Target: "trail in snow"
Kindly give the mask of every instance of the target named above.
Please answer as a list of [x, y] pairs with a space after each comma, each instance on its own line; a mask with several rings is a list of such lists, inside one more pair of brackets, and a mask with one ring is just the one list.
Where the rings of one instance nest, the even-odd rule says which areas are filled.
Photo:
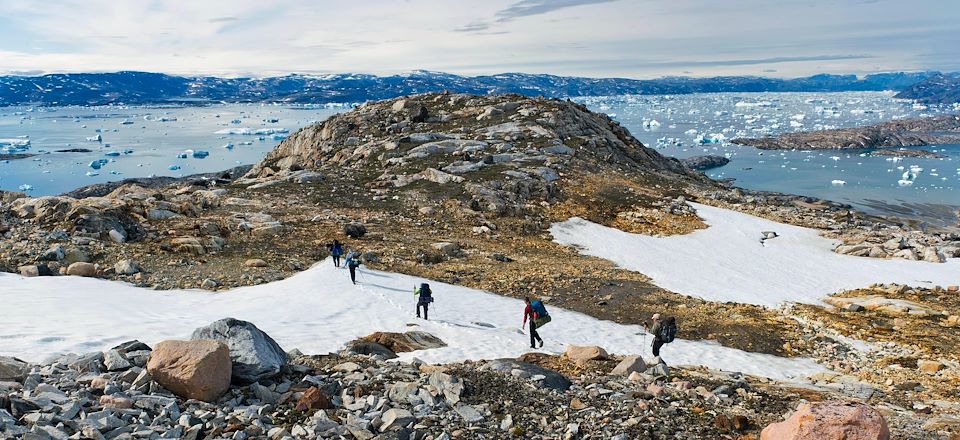
[[[577, 218], [554, 224], [550, 230], [556, 242], [578, 247], [583, 254], [600, 257], [611, 261], [623, 268], [643, 273], [659, 286], [675, 292], [698, 296], [705, 299], [772, 306], [785, 302], [818, 303], [822, 297], [841, 290], [865, 287], [873, 283], [898, 283], [921, 286], [960, 284], [960, 259], [950, 259], [943, 264], [902, 260], [888, 260], [842, 255], [832, 252], [833, 241], [822, 237], [813, 229], [779, 223], [730, 210], [692, 203], [709, 227], [682, 236], [656, 237], [628, 233]], [[760, 243], [761, 231], [774, 231], [780, 236]]]
[[[253, 322], [277, 340], [285, 349], [299, 348], [302, 352], [319, 354], [337, 351], [347, 342], [373, 332], [423, 330], [442, 338], [449, 347], [401, 354], [401, 360], [414, 357], [436, 363], [518, 356], [529, 351], [529, 337], [519, 332], [523, 307], [522, 301], [472, 289], [430, 281], [436, 300], [430, 307], [431, 322], [415, 318], [413, 287], [427, 280], [399, 274], [362, 270], [355, 287], [347, 274], [327, 261], [285, 280], [218, 293], [190, 290], [157, 292], [111, 281], [74, 277], [46, 277], [26, 278], [11, 274], [0, 274], [0, 299], [4, 324], [0, 331], [0, 354], [16, 356], [29, 360], [58, 353], [101, 350], [134, 338], [152, 344], [164, 339], [187, 339], [194, 329], [226, 316]], [[783, 379], [796, 379], [825, 369], [809, 359], [789, 359], [731, 349], [709, 342], [678, 340], [662, 349], [663, 360], [674, 365], [704, 365], [712, 368]], [[600, 345], [612, 353], [650, 355], [639, 326], [623, 325], [556, 308], [549, 308], [554, 320], [540, 331], [546, 342], [543, 352], [561, 353], [567, 344]]]

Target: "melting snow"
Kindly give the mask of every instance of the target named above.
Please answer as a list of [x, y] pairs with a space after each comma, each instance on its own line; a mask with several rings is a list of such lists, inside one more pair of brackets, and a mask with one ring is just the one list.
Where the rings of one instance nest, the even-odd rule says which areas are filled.
[[[550, 230], [556, 242], [578, 247], [582, 253], [607, 259], [626, 269], [637, 271], [651, 277], [655, 284], [671, 291], [698, 296], [709, 300], [726, 301], [772, 306], [785, 302], [819, 303], [821, 298], [840, 290], [865, 287], [876, 282], [892, 282], [920, 286], [960, 284], [960, 259], [949, 259], [943, 264], [918, 261], [888, 260], [843, 255], [832, 252], [834, 242], [818, 235], [817, 230], [779, 223], [730, 210], [696, 204], [692, 204], [709, 227], [683, 236], [655, 237], [628, 233], [577, 218], [553, 225]], [[761, 231], [776, 231], [779, 237], [760, 243]]]
[[[180, 291], [152, 291], [117, 282], [67, 276], [26, 278], [0, 272], [0, 303], [4, 304], [5, 320], [0, 332], [0, 353], [32, 360], [57, 353], [99, 351], [135, 337], [151, 345], [166, 338], [189, 338], [193, 329], [227, 316], [251, 321], [275, 338], [285, 349], [298, 348], [307, 353], [325, 353], [340, 350], [347, 341], [378, 331], [424, 330], [441, 338], [449, 347], [401, 354], [401, 359], [418, 358], [432, 363], [517, 356], [529, 351], [529, 337], [520, 333], [523, 305], [521, 301], [477, 290], [430, 281], [437, 301], [430, 307], [431, 321], [415, 319], [413, 287], [425, 280], [410, 276], [362, 269], [356, 286], [350, 284], [347, 272], [326, 261], [283, 281], [214, 293], [194, 290]], [[727, 348], [711, 342], [677, 340], [662, 350], [663, 359], [672, 365], [695, 364], [781, 379], [795, 379], [826, 370], [810, 359], [782, 358]], [[569, 344], [597, 344], [616, 354], [639, 353], [649, 358], [651, 338], [637, 335], [643, 328], [605, 321], [551, 306], [552, 322], [540, 331], [546, 342], [543, 351], [559, 353]]]

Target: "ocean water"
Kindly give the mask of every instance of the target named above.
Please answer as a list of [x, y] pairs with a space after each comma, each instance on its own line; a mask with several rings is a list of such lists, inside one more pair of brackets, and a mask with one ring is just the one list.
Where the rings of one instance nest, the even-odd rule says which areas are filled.
[[765, 151], [729, 143], [735, 137], [763, 137], [788, 132], [867, 125], [889, 120], [959, 112], [955, 107], [928, 107], [893, 98], [893, 92], [842, 92], [838, 93], [732, 93], [659, 96], [621, 96], [576, 98], [591, 109], [609, 114], [646, 145], [666, 155], [682, 158], [699, 155], [718, 155], [727, 157], [732, 161], [727, 165], [706, 172], [712, 178], [733, 178], [737, 186], [752, 189], [807, 195], [850, 204], [870, 213], [918, 218], [935, 224], [946, 225], [957, 223], [956, 211], [960, 203], [960, 145], [941, 145], [915, 148], [937, 152], [946, 157], [941, 159], [872, 157], [861, 151]]
[[[36, 154], [33, 158], [0, 161], [0, 190], [24, 190], [32, 195], [60, 194], [82, 186], [133, 177], [160, 176], [179, 176], [216, 171], [256, 162], [274, 148], [283, 137], [312, 122], [324, 120], [343, 108], [281, 105], [226, 105], [174, 107], [125, 107], [115, 106], [93, 107], [0, 107], [0, 153], [17, 152]], [[90, 152], [56, 152], [64, 149], [86, 149]], [[29, 139], [29, 146], [12, 147], [11, 145]], [[98, 160], [99, 170], [90, 165]]]
[[[872, 213], [901, 215], [943, 224], [956, 223], [955, 211], [960, 205], [960, 145], [925, 146], [948, 157], [939, 159], [869, 157], [857, 151], [767, 151], [731, 144], [729, 139], [772, 135], [784, 132], [855, 126], [901, 118], [927, 116], [960, 110], [952, 107], [929, 108], [893, 98], [892, 92], [844, 92], [840, 93], [738, 93], [589, 97], [575, 98], [593, 110], [609, 114], [645, 144], [667, 155], [682, 158], [702, 154], [722, 155], [732, 159], [728, 165], [707, 172], [713, 178], [734, 178], [736, 185], [752, 189], [808, 195], [851, 204]], [[299, 128], [344, 110], [346, 106], [327, 107], [251, 104], [210, 106], [102, 107], [0, 107], [0, 153], [21, 151], [38, 155], [27, 159], [0, 161], [0, 190], [24, 190], [33, 195], [57, 194], [94, 183], [154, 175], [177, 176], [216, 171], [258, 161], [285, 136]], [[55, 152], [75, 148], [92, 150], [88, 152]]]

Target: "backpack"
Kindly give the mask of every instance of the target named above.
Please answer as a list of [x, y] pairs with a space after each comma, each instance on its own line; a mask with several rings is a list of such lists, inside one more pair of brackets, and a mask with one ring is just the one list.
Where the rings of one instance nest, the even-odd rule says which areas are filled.
[[417, 289], [419, 293], [419, 298], [418, 303], [426, 303], [433, 302], [432, 292], [428, 283], [422, 283], [419, 289]]
[[533, 300], [530, 304], [532, 311], [539, 317], [544, 317], [549, 315], [543, 303], [539, 300]]
[[351, 267], [359, 267], [361, 264], [359, 260], [359, 257], [355, 256], [351, 257], [348, 257], [347, 261], [347, 265]]
[[661, 324], [660, 328], [656, 337], [661, 341], [665, 343], [669, 343], [674, 341], [677, 331], [676, 319], [671, 316], [666, 318]]

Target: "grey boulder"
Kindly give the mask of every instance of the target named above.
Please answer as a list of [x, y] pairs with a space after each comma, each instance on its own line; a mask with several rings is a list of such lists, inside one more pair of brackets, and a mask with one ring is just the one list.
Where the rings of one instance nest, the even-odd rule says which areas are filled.
[[253, 383], [265, 378], [275, 376], [287, 362], [287, 356], [284, 350], [268, 335], [249, 322], [226, 317], [207, 326], [196, 329], [190, 339], [211, 339], [224, 342], [229, 348], [232, 365], [232, 382], [243, 385]]

